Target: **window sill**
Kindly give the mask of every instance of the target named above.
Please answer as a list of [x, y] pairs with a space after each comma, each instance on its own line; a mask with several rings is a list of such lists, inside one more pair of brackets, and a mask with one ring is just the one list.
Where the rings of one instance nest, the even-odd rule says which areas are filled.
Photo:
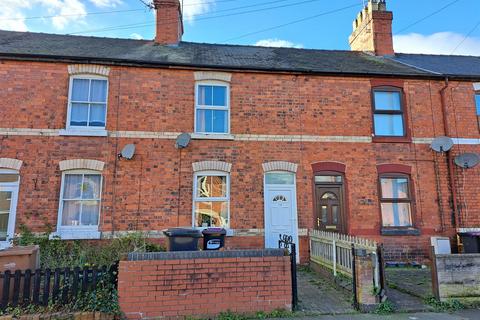
[[62, 129], [58, 132], [60, 136], [87, 136], [100, 137], [104, 137], [108, 136], [108, 134], [107, 130], [98, 130], [78, 129]]
[[414, 228], [382, 228], [381, 231], [381, 235], [390, 236], [418, 236], [420, 235], [420, 231], [418, 229]]
[[60, 229], [62, 230], [57, 230], [57, 232], [53, 233], [50, 235], [50, 239], [53, 239], [57, 237], [61, 239], [62, 240], [83, 240], [100, 239], [101, 237], [101, 233], [96, 229], [84, 229], [86, 230], [76, 229], [72, 230]]
[[411, 137], [406, 136], [408, 137], [382, 136], [372, 136], [372, 142], [375, 143], [412, 143], [412, 141]]
[[192, 136], [191, 134], [192, 139], [201, 140], [234, 140], [234, 135], [230, 134], [217, 134], [211, 133], [213, 134], [199, 133], [192, 133]]

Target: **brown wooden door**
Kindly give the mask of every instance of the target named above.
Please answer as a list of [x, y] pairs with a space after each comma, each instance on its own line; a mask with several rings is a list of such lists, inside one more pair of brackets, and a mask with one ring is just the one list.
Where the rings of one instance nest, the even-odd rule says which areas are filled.
[[324, 186], [316, 185], [316, 205], [315, 228], [319, 230], [344, 233], [343, 203], [342, 186]]

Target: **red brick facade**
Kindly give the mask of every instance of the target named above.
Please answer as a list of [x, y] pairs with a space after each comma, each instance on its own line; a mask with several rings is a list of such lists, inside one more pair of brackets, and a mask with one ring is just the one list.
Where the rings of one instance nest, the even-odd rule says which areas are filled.
[[291, 310], [291, 286], [290, 261], [288, 256], [280, 257], [207, 258], [201, 259], [138, 261], [120, 261], [118, 286], [119, 296], [119, 302], [123, 312], [128, 319], [161, 318], [173, 318], [193, 316], [200, 317], [215, 316], [222, 312], [253, 313], [260, 311], [269, 312], [280, 309], [285, 310]]
[[[442, 80], [402, 79], [411, 138], [409, 142], [372, 142], [372, 114], [371, 79], [363, 77], [342, 77], [230, 71], [231, 125], [232, 140], [195, 139], [187, 148], [180, 151], [174, 147], [175, 136], [182, 132], [192, 132], [194, 124], [194, 106], [195, 70], [110, 66], [107, 123], [108, 137], [59, 136], [59, 130], [66, 127], [69, 76], [67, 63], [27, 62], [0, 60], [1, 127], [0, 158], [11, 158], [24, 161], [20, 171], [20, 186], [16, 225], [25, 224], [36, 231], [45, 231], [48, 225], [56, 226], [61, 182], [60, 161], [71, 159], [92, 159], [104, 162], [100, 231], [107, 237], [111, 231], [141, 230], [158, 232], [167, 227], [192, 226], [192, 194], [193, 178], [192, 163], [207, 160], [225, 161], [232, 164], [230, 176], [230, 228], [235, 229], [235, 236], [227, 238], [227, 247], [263, 247], [264, 209], [262, 164], [271, 161], [287, 161], [298, 165], [296, 176], [298, 223], [301, 237], [314, 226], [313, 174], [312, 163], [335, 162], [344, 165], [346, 190], [345, 194], [347, 229], [350, 234], [372, 238], [384, 243], [391, 259], [418, 259], [427, 254], [431, 235], [455, 235], [452, 214], [452, 200], [445, 155], [433, 153], [428, 145], [433, 137], [444, 135], [440, 90], [445, 86]], [[377, 166], [385, 164], [410, 166], [413, 195], [413, 223], [420, 235], [382, 236]], [[447, 122], [452, 136], [462, 139], [454, 148], [453, 155], [467, 151], [478, 152], [479, 131], [475, 110], [473, 86], [471, 82], [451, 82], [446, 91]], [[460, 227], [480, 227], [480, 205], [478, 200], [480, 168], [465, 170], [454, 167]], [[127, 143], [134, 143], [138, 150], [132, 161], [116, 158], [119, 151]], [[300, 250], [303, 258], [308, 257], [308, 243], [301, 239]]]

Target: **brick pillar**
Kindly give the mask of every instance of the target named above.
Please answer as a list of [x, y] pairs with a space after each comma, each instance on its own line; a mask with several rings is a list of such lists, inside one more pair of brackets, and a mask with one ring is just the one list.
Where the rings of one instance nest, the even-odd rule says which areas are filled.
[[356, 249], [355, 252], [355, 270], [356, 292], [356, 296], [358, 305], [361, 311], [366, 311], [364, 312], [372, 311], [376, 306], [378, 302], [377, 295], [375, 294], [374, 279], [374, 267], [372, 259], [372, 254], [367, 252], [363, 249]]

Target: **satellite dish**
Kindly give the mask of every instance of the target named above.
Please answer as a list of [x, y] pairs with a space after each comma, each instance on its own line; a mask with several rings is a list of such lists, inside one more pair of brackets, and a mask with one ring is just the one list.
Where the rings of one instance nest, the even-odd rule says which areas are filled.
[[181, 133], [177, 138], [175, 143], [175, 147], [178, 149], [182, 149], [186, 148], [189, 144], [191, 140], [191, 135], [187, 133]]
[[466, 169], [475, 167], [476, 166], [480, 163], [480, 157], [478, 154], [472, 153], [464, 153], [455, 157], [455, 164], [458, 166]]
[[119, 153], [119, 157], [126, 158], [124, 159], [130, 160], [132, 159], [135, 153], [135, 145], [133, 144], [127, 144], [122, 150], [120, 154]]
[[445, 152], [449, 151], [453, 147], [454, 143], [452, 139], [449, 137], [444, 136], [440, 136], [440, 137], [435, 138], [431, 144], [431, 149], [432, 149], [437, 152]]

